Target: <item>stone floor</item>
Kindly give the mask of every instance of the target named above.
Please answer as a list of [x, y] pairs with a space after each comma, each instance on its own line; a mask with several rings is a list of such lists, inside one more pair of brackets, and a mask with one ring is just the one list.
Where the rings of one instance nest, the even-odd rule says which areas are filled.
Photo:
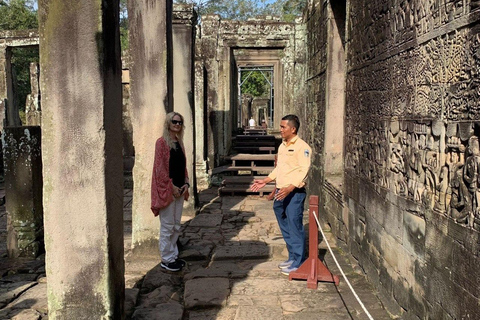
[[[276, 264], [286, 259], [285, 247], [271, 208], [272, 203], [258, 196], [236, 197], [218, 197], [215, 189], [208, 189], [200, 194], [201, 211], [194, 217], [183, 217], [181, 257], [187, 261], [187, 265], [183, 271], [175, 273], [165, 271], [160, 268], [158, 255], [147, 257], [133, 256], [130, 249], [131, 239], [131, 190], [125, 190], [124, 205], [126, 268], [126, 300], [125, 307], [127, 319], [177, 319], [200, 320], [206, 319], [237, 320], [323, 319], [327, 320], [368, 319], [342, 278], [338, 287], [331, 283], [319, 283], [317, 290], [307, 289], [305, 281], [288, 281], [288, 277], [281, 274]], [[0, 319], [47, 320], [46, 280], [43, 256], [35, 260], [6, 259], [6, 223], [5, 210], [3, 205], [0, 209], [0, 306]], [[340, 250], [333, 248], [336, 256], [356, 291], [374, 319], [391, 319], [372, 289], [359, 270], [350, 264]], [[325, 263], [334, 274], [339, 274], [330, 254], [321, 249], [325, 257]]]

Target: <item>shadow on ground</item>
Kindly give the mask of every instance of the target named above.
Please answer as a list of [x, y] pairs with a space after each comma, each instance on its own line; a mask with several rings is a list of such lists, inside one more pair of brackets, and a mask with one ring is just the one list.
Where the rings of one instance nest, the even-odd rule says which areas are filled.
[[[187, 261], [187, 266], [180, 272], [169, 272], [162, 269], [159, 264], [159, 257], [145, 276], [131, 284], [133, 279], [127, 279], [127, 288], [131, 285], [132, 289], [127, 289], [135, 300], [127, 302], [127, 317], [133, 319], [209, 319], [232, 318], [232, 313], [238, 310], [228, 308], [227, 301], [237, 286], [259, 265], [270, 259], [276, 252], [268, 242], [283, 241], [280, 235], [275, 233], [277, 229], [273, 214], [263, 211], [263, 216], [268, 218], [262, 219], [262, 210], [258, 211], [257, 202], [266, 200], [250, 200], [245, 197], [219, 197], [215, 188], [200, 192], [200, 208], [197, 215], [183, 223], [181, 236], [179, 242], [181, 252], [180, 257]], [[138, 257], [127, 259], [127, 271], [139, 267]], [[154, 256], [143, 259], [155, 259]], [[270, 207], [271, 202], [265, 205]]]

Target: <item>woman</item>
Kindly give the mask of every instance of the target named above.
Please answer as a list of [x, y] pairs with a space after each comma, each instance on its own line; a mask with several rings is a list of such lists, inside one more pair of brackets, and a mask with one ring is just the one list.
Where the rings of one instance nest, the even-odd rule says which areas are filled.
[[151, 198], [151, 209], [155, 216], [159, 216], [161, 225], [160, 230], [159, 247], [161, 255], [161, 267], [170, 271], [180, 271], [184, 266], [186, 262], [178, 258], [178, 253], [177, 241], [180, 234], [181, 220], [183, 205], [183, 201], [188, 199], [189, 194], [188, 192], [189, 184], [183, 140], [184, 126], [184, 120], [183, 116], [175, 112], [170, 112], [166, 116], [163, 136], [156, 141], [155, 152], [155, 157], [152, 177]]

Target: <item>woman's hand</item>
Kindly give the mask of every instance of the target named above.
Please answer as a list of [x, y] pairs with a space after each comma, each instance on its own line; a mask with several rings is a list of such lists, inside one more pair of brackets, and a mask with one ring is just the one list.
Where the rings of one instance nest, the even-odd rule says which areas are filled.
[[177, 186], [173, 186], [173, 194], [175, 198], [177, 198], [181, 196], [182, 192], [181, 188], [175, 187]]

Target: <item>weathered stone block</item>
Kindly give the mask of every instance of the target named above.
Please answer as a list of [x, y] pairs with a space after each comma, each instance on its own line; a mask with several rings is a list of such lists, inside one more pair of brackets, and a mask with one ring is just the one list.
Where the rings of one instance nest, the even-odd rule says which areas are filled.
[[43, 236], [43, 219], [42, 190], [43, 186], [41, 148], [41, 134], [40, 127], [8, 127], [4, 129], [3, 140], [6, 188], [5, 192], [8, 221], [7, 249], [10, 257], [36, 257], [44, 251]]
[[411, 253], [416, 255], [421, 259], [423, 259], [425, 255], [425, 226], [426, 228], [425, 220], [407, 212], [403, 212], [403, 247]]
[[406, 310], [409, 310], [410, 308], [409, 304], [410, 298], [409, 298], [412, 293], [407, 282], [403, 278], [399, 277], [393, 281], [392, 282], [392, 293], [395, 300], [399, 305], [401, 307]]

